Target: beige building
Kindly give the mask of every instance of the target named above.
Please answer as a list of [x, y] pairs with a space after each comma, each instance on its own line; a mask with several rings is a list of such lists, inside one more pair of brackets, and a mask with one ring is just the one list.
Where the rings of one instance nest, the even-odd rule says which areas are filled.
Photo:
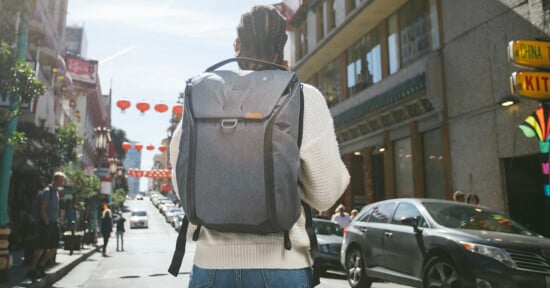
[[499, 103], [511, 96], [509, 77], [512, 72], [522, 70], [508, 62], [506, 47], [511, 40], [548, 39], [550, 1], [534, 0], [525, 1], [513, 0], [394, 0], [328, 0], [306, 1], [290, 0], [277, 4], [291, 25], [287, 55], [291, 69], [296, 71], [302, 81], [317, 86], [325, 96], [332, 113], [342, 156], [352, 174], [352, 182], [341, 201], [349, 208], [384, 199], [400, 197], [421, 197], [451, 199], [454, 190], [478, 194], [483, 205], [505, 212], [543, 234], [550, 235], [550, 230], [543, 220], [550, 215], [543, 189], [549, 178], [542, 175], [537, 141], [523, 136], [518, 126], [539, 104], [535, 101], [522, 98], [518, 104], [503, 108]]

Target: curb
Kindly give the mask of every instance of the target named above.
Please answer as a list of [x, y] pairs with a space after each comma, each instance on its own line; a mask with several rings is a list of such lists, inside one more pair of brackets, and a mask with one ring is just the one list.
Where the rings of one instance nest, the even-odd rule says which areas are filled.
[[76, 266], [96, 252], [99, 251], [100, 246], [98, 246], [85, 253], [81, 256], [65, 265], [59, 269], [51, 273], [47, 273], [45, 277], [36, 282], [32, 283], [28, 288], [36, 288], [51, 287], [53, 284], [66, 275]]

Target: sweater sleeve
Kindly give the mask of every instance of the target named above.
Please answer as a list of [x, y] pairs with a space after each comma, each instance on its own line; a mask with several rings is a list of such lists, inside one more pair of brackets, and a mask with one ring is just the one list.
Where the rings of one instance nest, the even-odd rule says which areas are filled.
[[330, 208], [342, 195], [349, 183], [350, 177], [348, 172], [340, 157], [339, 149], [334, 130], [333, 120], [324, 97], [317, 89], [310, 85], [304, 83], [304, 120], [302, 145], [300, 151], [302, 180], [303, 188], [303, 199], [311, 206], [320, 211], [324, 211]]
[[170, 144], [170, 163], [172, 168], [171, 172], [172, 186], [173, 186], [177, 196], [179, 198], [179, 191], [177, 186], [176, 169], [177, 158], [179, 153], [179, 147], [181, 135], [182, 134], [181, 121], [180, 121], [173, 133]]

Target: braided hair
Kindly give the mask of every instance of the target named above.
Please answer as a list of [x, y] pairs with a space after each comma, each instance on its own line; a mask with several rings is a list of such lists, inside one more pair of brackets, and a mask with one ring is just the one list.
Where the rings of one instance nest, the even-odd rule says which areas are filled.
[[[272, 6], [267, 6], [262, 5], [255, 6], [248, 12], [242, 15], [240, 23], [237, 28], [238, 39], [240, 46], [237, 52], [237, 57], [242, 57], [253, 58], [270, 62], [280, 65], [282, 64], [284, 55], [284, 47], [287, 40], [286, 28], [287, 24], [286, 19]], [[250, 68], [257, 70], [262, 69], [261, 65], [251, 65], [245, 66], [240, 61], [239, 65], [241, 69]]]

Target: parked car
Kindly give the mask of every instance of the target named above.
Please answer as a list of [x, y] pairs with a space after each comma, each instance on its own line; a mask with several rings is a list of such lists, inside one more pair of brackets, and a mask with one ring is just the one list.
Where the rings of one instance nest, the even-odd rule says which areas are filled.
[[143, 210], [135, 210], [131, 212], [130, 223], [130, 228], [148, 228], [148, 216], [147, 211]]
[[549, 287], [550, 279], [550, 240], [527, 229], [503, 214], [484, 207], [449, 201], [430, 199], [394, 199], [370, 204], [362, 209], [355, 220], [345, 229], [344, 240], [341, 251], [341, 262], [346, 268], [349, 284], [353, 287], [371, 287], [372, 280], [379, 279], [415, 287], [476, 287], [501, 288], [524, 287], [536, 288]]
[[185, 215], [186, 214], [177, 214], [175, 217], [173, 224], [174, 229], [179, 232], [180, 229], [182, 224], [183, 219]]
[[323, 273], [328, 269], [337, 270], [342, 270], [343, 267], [340, 262], [340, 252], [343, 240], [343, 228], [339, 225], [329, 220], [314, 218], [313, 223], [314, 230], [316, 235], [319, 248], [320, 256], [317, 260], [319, 263], [320, 272]]

